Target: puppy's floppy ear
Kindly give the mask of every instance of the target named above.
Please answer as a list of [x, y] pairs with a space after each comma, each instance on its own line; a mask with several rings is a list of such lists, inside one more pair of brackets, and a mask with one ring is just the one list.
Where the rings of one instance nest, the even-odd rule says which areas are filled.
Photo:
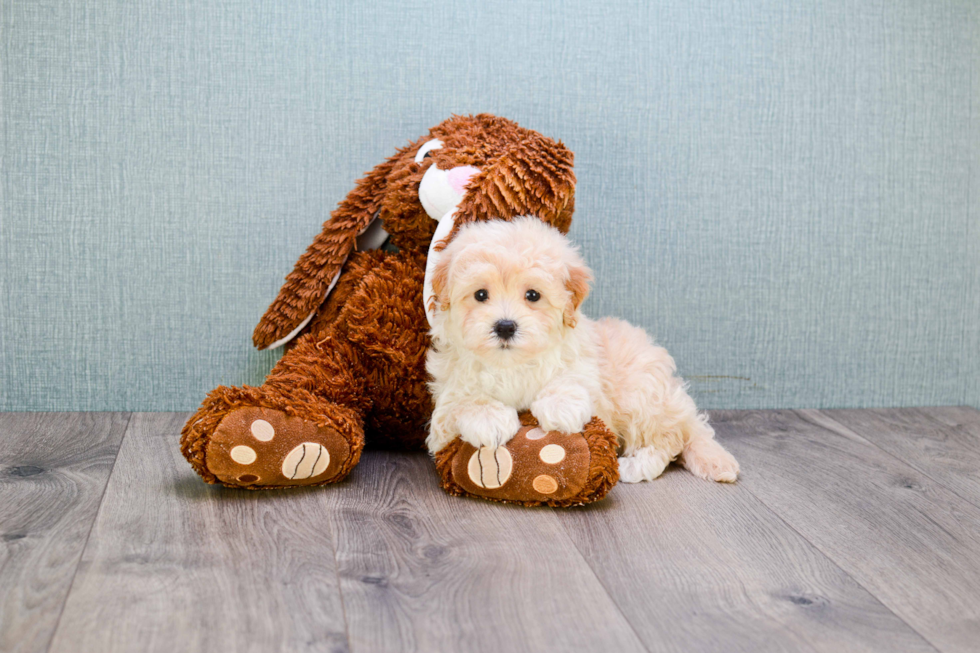
[[433, 270], [431, 277], [431, 281], [433, 296], [431, 300], [435, 306], [430, 306], [430, 311], [440, 310], [444, 311], [449, 309], [449, 272], [452, 256], [447, 252], [443, 252], [440, 256]]
[[590, 292], [590, 283], [593, 278], [592, 272], [577, 256], [576, 259], [568, 264], [568, 278], [565, 284], [566, 288], [570, 294], [570, 299], [563, 313], [563, 320], [566, 327], [573, 328], [576, 324], [576, 314], [579, 308]]

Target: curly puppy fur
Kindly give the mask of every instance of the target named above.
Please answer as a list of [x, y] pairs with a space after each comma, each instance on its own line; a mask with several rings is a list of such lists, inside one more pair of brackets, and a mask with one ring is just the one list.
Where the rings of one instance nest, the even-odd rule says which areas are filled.
[[519, 218], [510, 222], [494, 221], [465, 225], [444, 251], [433, 276], [436, 309], [427, 363], [435, 405], [427, 443], [431, 451], [439, 451], [457, 435], [475, 447], [499, 447], [512, 439], [518, 411], [530, 410], [545, 431], [577, 433], [596, 415], [621, 439], [620, 478], [628, 482], [654, 479], [678, 456], [689, 470], [702, 478], [733, 483], [738, 475], [738, 462], [713, 439], [714, 433], [703, 414], [699, 414], [666, 349], [654, 345], [645, 332], [618, 319], [589, 320], [579, 310], [588, 292], [591, 273], [573, 246], [559, 231], [533, 218]]

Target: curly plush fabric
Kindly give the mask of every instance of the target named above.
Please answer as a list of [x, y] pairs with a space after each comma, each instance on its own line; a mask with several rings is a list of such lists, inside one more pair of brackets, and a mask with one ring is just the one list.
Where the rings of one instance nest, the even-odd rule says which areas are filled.
[[[415, 450], [423, 446], [432, 409], [424, 363], [429, 340], [422, 298], [428, 249], [438, 224], [421, 205], [418, 188], [431, 165], [444, 172], [468, 166], [475, 168], [455, 211], [455, 224], [447, 243], [461, 223], [533, 215], [567, 232], [574, 206], [573, 154], [561, 144], [503, 118], [485, 115], [451, 117], [370, 171], [340, 204], [287, 278], [280, 292], [255, 329], [253, 341], [261, 349], [290, 339], [286, 352], [260, 387], [215, 388], [182, 430], [181, 451], [205, 482], [257, 489], [328, 484], [342, 479], [356, 464], [366, 442], [375, 447]], [[543, 480], [536, 485], [555, 494], [526, 490], [527, 483], [503, 489], [464, 488], [445, 470], [462, 445], [457, 441], [437, 455], [437, 469], [447, 492], [526, 504], [572, 505], [601, 499], [617, 480], [616, 438], [596, 419], [580, 434], [566, 435], [576, 453], [561, 465], [554, 486]], [[357, 236], [381, 219], [394, 251], [356, 251]], [[529, 447], [526, 460], [515, 454], [516, 480], [540, 465]], [[436, 138], [442, 145], [431, 144], [420, 154], [420, 148]]]

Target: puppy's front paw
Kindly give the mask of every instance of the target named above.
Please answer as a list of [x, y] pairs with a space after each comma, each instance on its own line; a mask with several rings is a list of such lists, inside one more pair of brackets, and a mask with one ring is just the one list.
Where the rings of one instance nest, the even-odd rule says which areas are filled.
[[541, 428], [547, 432], [556, 431], [567, 433], [579, 433], [592, 418], [592, 406], [587, 398], [564, 395], [549, 395], [536, 399], [531, 406], [531, 412], [538, 421]]
[[521, 427], [520, 421], [516, 410], [502, 405], [488, 405], [474, 405], [461, 410], [456, 418], [460, 436], [462, 440], [477, 448], [484, 447], [495, 448], [504, 444], [511, 440]]

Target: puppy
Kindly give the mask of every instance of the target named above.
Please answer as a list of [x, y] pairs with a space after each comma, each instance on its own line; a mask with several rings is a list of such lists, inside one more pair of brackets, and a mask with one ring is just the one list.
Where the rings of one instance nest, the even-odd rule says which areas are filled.
[[426, 359], [435, 406], [426, 445], [435, 454], [457, 436], [475, 447], [497, 447], [506, 444], [520, 428], [518, 411], [529, 409], [544, 430], [578, 434], [594, 414], [617, 434], [620, 444], [620, 479], [628, 483], [657, 478], [671, 461], [678, 458], [696, 477], [734, 483], [740, 470], [735, 458], [718, 444], [704, 414], [699, 414], [667, 350], [654, 344], [644, 331], [618, 319], [589, 320], [579, 310], [589, 291], [592, 274], [570, 242], [557, 230], [535, 218], [518, 218], [512, 221], [475, 222], [464, 226], [443, 252], [432, 274], [432, 343]]

